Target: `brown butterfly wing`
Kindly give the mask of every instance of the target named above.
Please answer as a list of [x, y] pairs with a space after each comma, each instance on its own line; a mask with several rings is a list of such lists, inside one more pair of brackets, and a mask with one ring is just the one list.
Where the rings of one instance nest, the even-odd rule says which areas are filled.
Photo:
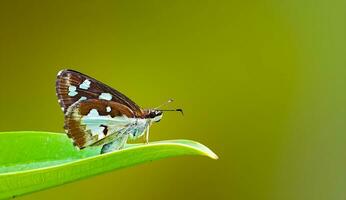
[[93, 78], [76, 71], [72, 70], [63, 70], [58, 73], [56, 84], [56, 91], [59, 103], [65, 114], [67, 112], [68, 108], [76, 102], [88, 99], [102, 99], [112, 101], [126, 106], [134, 112], [135, 116], [140, 117], [143, 115], [143, 111], [137, 104], [127, 97], [118, 91], [100, 82]]
[[98, 122], [93, 123], [90, 125], [95, 125], [94, 127], [90, 128], [87, 123], [83, 122], [83, 119], [94, 112], [101, 118], [110, 119], [116, 117], [125, 116], [129, 118], [135, 117], [134, 112], [126, 106], [122, 104], [116, 102], [104, 100], [93, 99], [89, 100], [85, 100], [71, 106], [67, 111], [65, 118], [65, 128], [67, 133], [69, 137], [73, 139], [75, 145], [81, 149], [95, 144], [100, 145], [104, 144], [112, 138], [116, 137], [118, 131], [122, 130], [123, 125], [116, 127], [109, 127], [106, 122], [98, 124]]

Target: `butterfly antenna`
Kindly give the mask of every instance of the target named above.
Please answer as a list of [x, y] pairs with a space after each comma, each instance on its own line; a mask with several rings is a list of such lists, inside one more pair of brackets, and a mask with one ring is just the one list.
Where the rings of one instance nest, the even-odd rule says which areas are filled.
[[153, 109], [157, 109], [166, 105], [174, 101], [173, 99], [169, 99], [168, 101], [162, 104], [155, 108]]
[[160, 111], [167, 111], [180, 112], [183, 116], [184, 114], [184, 113], [182, 109], [169, 109], [167, 110], [157, 110]]

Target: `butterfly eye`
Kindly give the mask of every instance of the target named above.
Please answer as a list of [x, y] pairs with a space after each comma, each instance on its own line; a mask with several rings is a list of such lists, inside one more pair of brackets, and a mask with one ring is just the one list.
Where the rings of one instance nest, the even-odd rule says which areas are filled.
[[158, 111], [152, 110], [152, 112], [151, 110], [148, 116], [150, 118], [154, 118], [159, 114], [157, 113], [161, 111]]
[[151, 112], [149, 116], [150, 118], [154, 118], [156, 115], [156, 113], [155, 112]]

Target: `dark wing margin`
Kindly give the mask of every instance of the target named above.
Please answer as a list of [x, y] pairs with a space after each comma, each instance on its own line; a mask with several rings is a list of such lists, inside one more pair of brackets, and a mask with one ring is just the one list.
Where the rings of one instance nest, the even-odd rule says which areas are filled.
[[[90, 146], [94, 145], [95, 143], [102, 144], [110, 138], [116, 137], [118, 132], [123, 128], [121, 124], [112, 123], [111, 120], [107, 121], [108, 117], [113, 118], [117, 116], [125, 116], [132, 119], [135, 115], [128, 107], [123, 105], [116, 102], [109, 101], [103, 100], [92, 99], [90, 100], [85, 100], [78, 103], [72, 105], [68, 110], [65, 116], [65, 130], [69, 138], [70, 138], [74, 141], [74, 145], [81, 149]], [[91, 124], [82, 120], [86, 118], [84, 117], [94, 115], [95, 119]]]
[[80, 101], [91, 99], [98, 99], [107, 100], [119, 103], [125, 105], [135, 113], [136, 117], [141, 117], [143, 113], [142, 109], [134, 102], [123, 94], [118, 91], [95, 79], [79, 72], [72, 70], [67, 69], [65, 70], [61, 70], [58, 74], [56, 82], [56, 92], [58, 99], [60, 105], [65, 114], [70, 106]]

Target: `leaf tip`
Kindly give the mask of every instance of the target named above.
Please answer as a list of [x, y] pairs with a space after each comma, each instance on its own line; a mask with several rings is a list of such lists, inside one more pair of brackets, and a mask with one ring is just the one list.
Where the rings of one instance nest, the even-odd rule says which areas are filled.
[[212, 159], [217, 160], [219, 159], [219, 156], [213, 152], [213, 151], [208, 148], [206, 152], [205, 151], [205, 155]]

